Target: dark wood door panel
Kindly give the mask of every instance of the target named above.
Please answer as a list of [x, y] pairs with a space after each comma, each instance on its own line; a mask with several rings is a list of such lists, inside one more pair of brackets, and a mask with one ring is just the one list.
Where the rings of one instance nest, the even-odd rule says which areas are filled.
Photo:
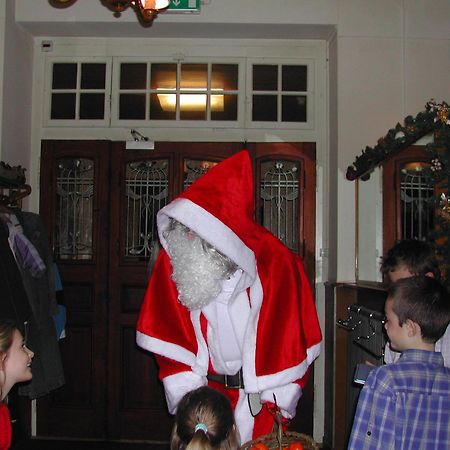
[[[105, 382], [107, 375], [106, 354], [107, 344], [107, 305], [106, 301], [108, 264], [107, 242], [105, 238], [108, 234], [107, 209], [102, 207], [108, 203], [108, 194], [109, 158], [105, 158], [109, 151], [109, 144], [104, 142], [60, 141], [44, 141], [42, 145], [41, 164], [41, 183], [40, 212], [49, 231], [50, 243], [55, 252], [54, 257], [59, 269], [63, 285], [64, 301], [67, 308], [67, 321], [64, 338], [60, 341], [60, 345], [66, 381], [64, 386], [37, 401], [37, 435], [42, 436], [51, 436], [89, 438], [105, 438], [106, 388]], [[58, 177], [61, 161], [84, 159], [91, 162], [93, 169], [91, 198], [92, 212], [90, 232], [92, 237], [92, 252], [87, 256], [77, 259], [60, 253], [57, 246], [58, 226], [58, 208], [60, 208], [61, 190], [75, 186], [75, 181], [68, 178], [62, 182]], [[80, 232], [84, 231], [83, 227], [79, 227]]]

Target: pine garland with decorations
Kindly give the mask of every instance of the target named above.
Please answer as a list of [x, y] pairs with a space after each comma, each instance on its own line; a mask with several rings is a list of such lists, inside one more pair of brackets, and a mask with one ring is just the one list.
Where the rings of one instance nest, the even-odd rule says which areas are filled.
[[403, 126], [399, 123], [393, 128], [390, 129], [385, 136], [380, 138], [374, 147], [366, 146], [361, 155], [356, 157], [352, 165], [347, 168], [346, 178], [352, 181], [358, 178], [365, 180], [369, 179], [371, 172], [389, 157], [393, 156], [408, 147], [412, 145], [421, 138], [436, 129], [436, 120], [443, 110], [448, 110], [448, 105], [444, 102], [437, 104], [433, 99], [425, 105], [425, 110], [418, 113], [416, 117], [408, 116], [404, 119]]

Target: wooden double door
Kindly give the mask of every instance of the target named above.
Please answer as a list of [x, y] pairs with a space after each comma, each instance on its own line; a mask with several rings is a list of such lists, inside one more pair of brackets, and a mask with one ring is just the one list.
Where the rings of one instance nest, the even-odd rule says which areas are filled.
[[[37, 436], [116, 440], [168, 441], [172, 424], [167, 408], [154, 357], [135, 345], [135, 324], [146, 287], [157, 238], [156, 212], [216, 163], [243, 149], [240, 143], [155, 143], [155, 150], [126, 150], [124, 142], [98, 141], [42, 141], [40, 184], [40, 213], [48, 228], [50, 241], [63, 284], [63, 300], [67, 308], [67, 324], [64, 338], [59, 341], [67, 384], [37, 401]], [[254, 162], [256, 219], [268, 227], [303, 257], [309, 278], [314, 282], [315, 178], [315, 145], [308, 143], [272, 144], [255, 144], [246, 144]], [[301, 400], [294, 429], [312, 434], [313, 422], [313, 384], [312, 379]]]

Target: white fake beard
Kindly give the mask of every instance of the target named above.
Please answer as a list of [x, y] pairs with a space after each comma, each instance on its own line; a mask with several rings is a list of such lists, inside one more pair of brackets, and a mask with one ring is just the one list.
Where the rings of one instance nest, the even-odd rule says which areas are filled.
[[177, 300], [191, 311], [203, 308], [216, 298], [222, 289], [222, 282], [230, 276], [234, 271], [230, 273], [230, 264], [225, 262], [225, 257], [212, 249], [205, 249], [202, 239], [194, 233], [177, 227], [165, 235], [168, 246], [168, 250], [173, 270], [172, 277], [177, 286], [179, 294]]

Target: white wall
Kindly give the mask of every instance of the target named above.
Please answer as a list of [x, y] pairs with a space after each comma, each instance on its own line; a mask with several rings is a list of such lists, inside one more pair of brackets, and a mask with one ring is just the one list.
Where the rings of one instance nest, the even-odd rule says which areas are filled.
[[[4, 64], [0, 66], [2, 70], [2, 92], [1, 143], [0, 155], [2, 160], [12, 165], [20, 165], [28, 169], [30, 168], [31, 130], [31, 113], [33, 58], [33, 41], [30, 35], [17, 26], [14, 20], [14, 0], [5, 0], [5, 16], [2, 52], [4, 57]], [[30, 174], [26, 172], [27, 182]]]

